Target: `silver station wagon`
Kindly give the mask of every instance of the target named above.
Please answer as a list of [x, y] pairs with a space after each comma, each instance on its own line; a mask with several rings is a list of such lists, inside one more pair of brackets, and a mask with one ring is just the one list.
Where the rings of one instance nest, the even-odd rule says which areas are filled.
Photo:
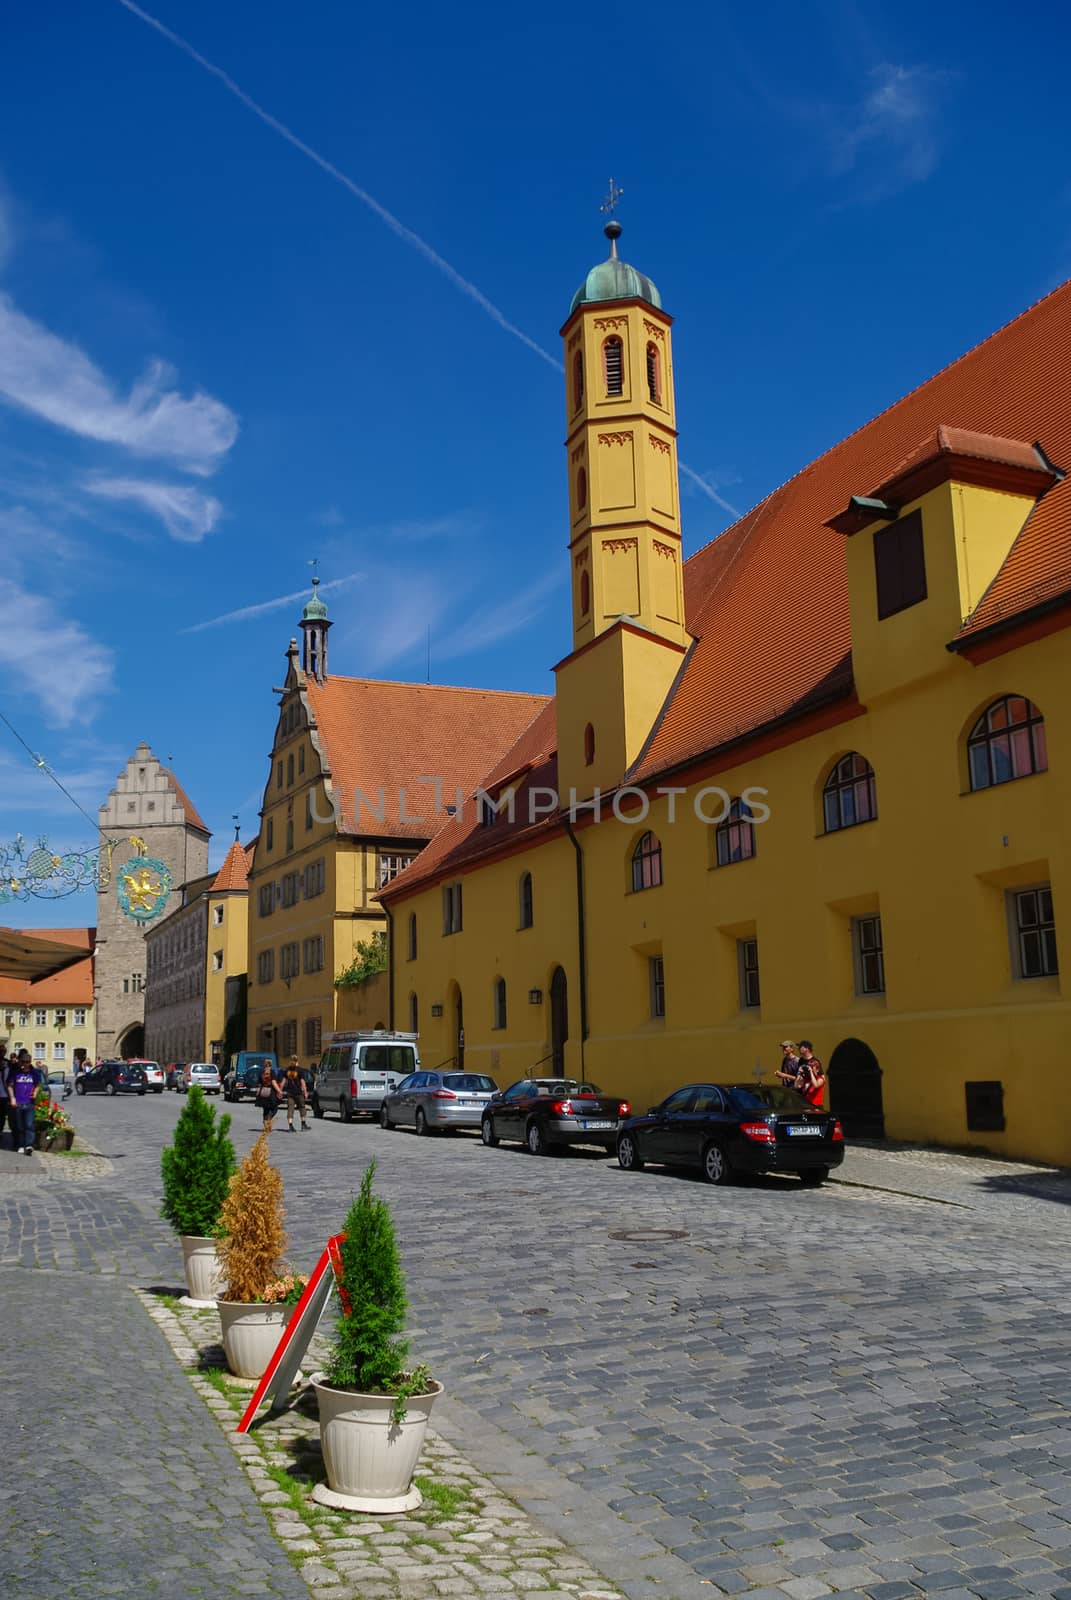
[[388, 1130], [403, 1126], [413, 1126], [418, 1135], [450, 1128], [480, 1128], [483, 1109], [498, 1090], [494, 1079], [484, 1074], [448, 1070], [415, 1072], [406, 1078], [384, 1099], [380, 1109], [380, 1126]]

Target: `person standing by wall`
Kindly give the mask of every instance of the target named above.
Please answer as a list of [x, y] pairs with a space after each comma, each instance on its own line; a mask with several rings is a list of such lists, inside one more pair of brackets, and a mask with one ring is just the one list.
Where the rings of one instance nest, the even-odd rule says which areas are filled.
[[29, 1156], [34, 1153], [35, 1117], [34, 1098], [37, 1090], [43, 1080], [43, 1073], [32, 1064], [28, 1050], [20, 1051], [17, 1063], [8, 1073], [8, 1093], [9, 1103], [14, 1112], [15, 1147], [18, 1152]]
[[826, 1077], [822, 1064], [814, 1055], [810, 1041], [801, 1040], [799, 1047], [800, 1054], [799, 1069], [796, 1085], [797, 1089], [814, 1109], [822, 1110]]
[[795, 1086], [799, 1075], [799, 1048], [794, 1041], [786, 1040], [781, 1043], [782, 1058], [778, 1069], [775, 1069], [775, 1076], [788, 1086]]

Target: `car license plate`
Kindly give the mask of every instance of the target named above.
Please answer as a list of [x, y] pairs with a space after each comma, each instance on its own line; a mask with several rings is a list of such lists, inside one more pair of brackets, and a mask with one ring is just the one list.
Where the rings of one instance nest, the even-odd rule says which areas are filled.
[[581, 1122], [581, 1126], [585, 1131], [606, 1130], [612, 1128], [613, 1124], [610, 1120], [585, 1120]]
[[372, 1080], [368, 1079], [363, 1082], [364, 1089], [381, 1089], [385, 1087], [384, 1080]]
[[474, 1100], [458, 1099], [457, 1106], [465, 1108], [470, 1108], [478, 1106], [481, 1102]]
[[823, 1131], [819, 1126], [807, 1125], [789, 1125], [786, 1130], [787, 1134], [791, 1136], [809, 1136], [820, 1137]]

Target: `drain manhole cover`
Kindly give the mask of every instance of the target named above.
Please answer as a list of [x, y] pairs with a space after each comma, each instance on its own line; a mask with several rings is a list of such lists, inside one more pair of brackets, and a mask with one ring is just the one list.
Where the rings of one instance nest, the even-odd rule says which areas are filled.
[[541, 1316], [549, 1314], [549, 1309], [545, 1307], [537, 1307], [527, 1308], [521, 1313], [527, 1316]]
[[666, 1229], [634, 1229], [611, 1231], [608, 1236], [615, 1241], [632, 1242], [648, 1242], [653, 1243], [665, 1241], [675, 1241], [685, 1239], [690, 1236], [686, 1230]]
[[630, 1264], [635, 1269], [657, 1269], [659, 1263], [651, 1261], [637, 1261]]

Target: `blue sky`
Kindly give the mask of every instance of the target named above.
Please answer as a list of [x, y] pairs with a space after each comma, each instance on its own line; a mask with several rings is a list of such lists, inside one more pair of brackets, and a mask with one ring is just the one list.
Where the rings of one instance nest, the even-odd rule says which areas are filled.
[[[695, 5], [590, 7], [356, 7], [342, 1], [156, 0], [146, 11], [205, 58], [196, 62], [125, 0], [43, 0], [5, 10], [0, 91], [0, 708], [92, 814], [140, 738], [171, 762], [226, 850], [235, 811], [252, 835], [274, 726], [273, 694], [314, 558], [330, 591], [332, 668], [348, 674], [424, 679], [428, 628], [435, 680], [549, 691], [549, 667], [569, 646], [560, 328], [576, 285], [605, 250], [598, 207], [611, 173], [624, 189], [622, 254], [654, 278], [674, 318], [686, 549], [705, 544], [788, 475], [1071, 274], [1071, 200], [1066, 113], [1067, 11], [1045, 3], [1026, 28], [993, 3]], [[93, 843], [89, 827], [0, 725], [0, 840], [42, 834], [62, 848]], [[4, 906], [2, 920], [29, 926], [93, 921], [91, 899]], [[277, 124], [272, 127], [203, 63], [213, 64]]]

